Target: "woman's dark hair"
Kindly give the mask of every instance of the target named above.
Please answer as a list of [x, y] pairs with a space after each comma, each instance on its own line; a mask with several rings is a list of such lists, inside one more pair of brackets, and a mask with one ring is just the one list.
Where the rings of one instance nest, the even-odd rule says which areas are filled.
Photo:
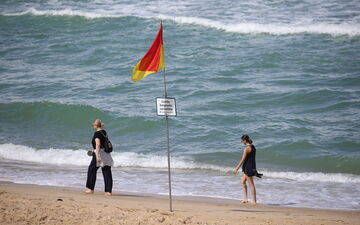
[[243, 140], [244, 142], [244, 140], [251, 144], [253, 143], [249, 136], [245, 134], [246, 135], [242, 135], [241, 140]]

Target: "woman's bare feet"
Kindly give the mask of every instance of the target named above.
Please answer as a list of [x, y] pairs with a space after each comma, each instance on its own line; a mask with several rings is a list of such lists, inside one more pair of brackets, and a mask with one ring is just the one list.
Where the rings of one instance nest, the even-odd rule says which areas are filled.
[[105, 192], [105, 196], [112, 196], [112, 193], [108, 192]]
[[257, 205], [257, 203], [253, 201], [250, 203], [253, 205]]
[[87, 190], [83, 192], [86, 194], [93, 194], [95, 192], [93, 190], [87, 189]]
[[247, 201], [249, 200], [242, 200], [242, 204], [243, 202], [244, 204], [249, 202]]

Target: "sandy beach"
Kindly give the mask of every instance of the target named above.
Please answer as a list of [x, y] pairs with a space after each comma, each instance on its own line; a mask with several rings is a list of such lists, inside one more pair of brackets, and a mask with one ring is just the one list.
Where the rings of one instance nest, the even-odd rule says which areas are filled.
[[152, 224], [230, 224], [304, 224], [309, 225], [314, 224], [360, 224], [360, 210], [333, 210], [287, 207], [239, 204], [184, 200], [173, 200], [174, 212], [168, 212], [168, 200], [163, 198], [157, 198], [144, 195], [130, 195], [122, 193], [116, 193], [111, 197], [105, 197], [101, 191], [91, 195], [84, 195], [81, 190], [74, 190], [52, 187], [14, 184], [6, 182], [0, 182], [0, 224], [125, 224], [129, 225]]

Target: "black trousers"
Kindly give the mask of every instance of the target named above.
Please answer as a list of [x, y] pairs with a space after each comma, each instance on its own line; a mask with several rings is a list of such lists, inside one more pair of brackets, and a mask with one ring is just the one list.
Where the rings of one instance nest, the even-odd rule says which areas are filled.
[[[96, 157], [94, 152], [92, 159], [92, 160], [88, 168], [87, 178], [86, 187], [92, 190], [94, 190], [96, 179], [97, 174], [97, 170], [100, 168], [96, 166]], [[105, 185], [105, 192], [112, 192], [113, 181], [112, 176], [111, 167], [109, 166], [104, 166], [103, 168], [102, 166], [102, 171], [104, 179]]]

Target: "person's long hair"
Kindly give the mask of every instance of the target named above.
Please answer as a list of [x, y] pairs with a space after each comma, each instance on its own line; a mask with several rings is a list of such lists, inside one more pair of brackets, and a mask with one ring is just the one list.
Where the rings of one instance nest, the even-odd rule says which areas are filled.
[[247, 134], [243, 135], [242, 134], [241, 140], [244, 141], [244, 140], [251, 144], [253, 143], [253, 142]]

